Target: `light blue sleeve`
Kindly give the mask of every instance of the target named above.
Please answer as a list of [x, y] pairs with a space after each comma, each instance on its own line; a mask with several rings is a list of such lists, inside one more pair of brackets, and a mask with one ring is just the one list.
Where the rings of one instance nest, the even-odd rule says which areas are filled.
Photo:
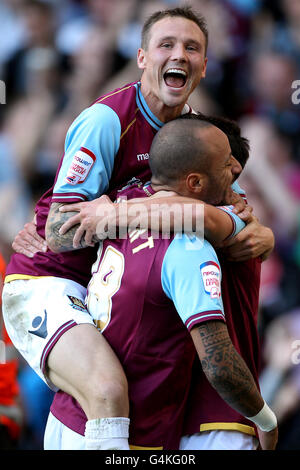
[[217, 206], [218, 209], [222, 210], [228, 214], [231, 218], [233, 223], [233, 230], [231, 234], [227, 237], [228, 239], [233, 237], [239, 233], [246, 225], [244, 221], [236, 214], [232, 212], [234, 206], [230, 205], [231, 206]]
[[209, 320], [221, 320], [225, 321], [221, 291], [221, 268], [215, 251], [212, 246], [208, 241], [182, 234], [178, 234], [170, 244], [165, 254], [162, 266], [161, 276], [162, 288], [169, 299], [173, 301], [178, 313], [186, 327], [190, 330], [197, 324]]
[[109, 107], [103, 104], [96, 103], [83, 111], [74, 121], [68, 130], [65, 142], [65, 151], [62, 163], [53, 192], [53, 202], [72, 201], [81, 195], [83, 200], [91, 200], [103, 194], [108, 188], [113, 169], [115, 156], [119, 149], [120, 144], [121, 126], [118, 115]]
[[238, 182], [238, 180], [235, 180], [232, 184], [231, 186], [232, 190], [238, 194], [245, 195], [245, 191], [241, 188]]

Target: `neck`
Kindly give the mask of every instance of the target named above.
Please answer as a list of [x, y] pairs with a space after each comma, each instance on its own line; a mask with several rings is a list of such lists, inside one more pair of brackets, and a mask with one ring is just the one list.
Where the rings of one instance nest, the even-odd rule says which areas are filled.
[[149, 88], [141, 78], [141, 92], [148, 106], [151, 111], [161, 122], [165, 123], [170, 121], [180, 116], [185, 105], [185, 103], [172, 107], [168, 106], [159, 99], [153, 92], [150, 87]]
[[192, 198], [196, 199], [197, 197], [192, 193], [188, 191], [184, 185], [176, 184], [172, 184], [172, 185], [159, 182], [159, 180], [155, 180], [152, 176], [151, 182], [151, 186], [152, 188], [156, 193], [161, 192], [169, 192], [171, 196], [172, 195], [176, 195], [178, 196]]
[[177, 192], [171, 186], [164, 184], [161, 183], [157, 181], [154, 181], [152, 177], [151, 184], [152, 189], [156, 192], [163, 191]]

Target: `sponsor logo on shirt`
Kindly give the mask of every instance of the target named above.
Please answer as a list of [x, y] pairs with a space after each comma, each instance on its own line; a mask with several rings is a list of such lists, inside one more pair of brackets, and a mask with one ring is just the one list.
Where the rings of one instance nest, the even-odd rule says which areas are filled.
[[200, 265], [200, 269], [203, 282], [205, 291], [212, 298], [219, 298], [221, 295], [221, 274], [220, 267], [216, 263], [212, 261], [208, 261]]
[[142, 154], [137, 154], [137, 160], [140, 161], [148, 160], [149, 158], [149, 153], [140, 153]]
[[96, 159], [95, 155], [89, 150], [83, 147], [81, 147], [75, 154], [72, 161], [68, 171], [65, 179], [68, 184], [74, 185], [83, 183], [86, 179]]

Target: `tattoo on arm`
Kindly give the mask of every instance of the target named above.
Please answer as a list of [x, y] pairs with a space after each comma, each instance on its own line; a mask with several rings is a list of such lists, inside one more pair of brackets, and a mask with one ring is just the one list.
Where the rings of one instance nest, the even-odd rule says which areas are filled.
[[242, 357], [238, 354], [230, 339], [226, 325], [221, 322], [216, 321], [203, 323], [198, 328], [198, 334], [200, 335], [201, 351], [200, 358], [203, 370], [211, 384], [225, 401], [233, 408], [245, 416], [253, 416], [263, 407], [263, 400], [259, 392], [253, 377]]
[[[63, 235], [59, 235], [59, 230], [64, 223], [71, 217], [77, 213], [73, 212], [64, 213], [59, 211], [59, 208], [65, 204], [57, 203], [53, 203], [50, 209], [46, 225], [46, 236], [47, 242], [51, 250], [55, 252], [61, 252], [74, 250], [73, 245], [73, 238], [78, 227], [78, 225], [74, 226]], [[80, 247], [84, 248], [85, 246], [83, 239]]]

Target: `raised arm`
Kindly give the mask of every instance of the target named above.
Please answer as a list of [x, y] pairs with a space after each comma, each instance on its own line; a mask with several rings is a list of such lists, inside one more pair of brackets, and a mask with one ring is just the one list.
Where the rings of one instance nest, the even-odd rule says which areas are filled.
[[221, 321], [211, 321], [202, 323], [191, 330], [191, 335], [205, 374], [210, 383], [224, 400], [234, 409], [255, 423], [258, 427], [261, 448], [264, 450], [274, 450], [277, 444], [278, 434], [277, 421], [275, 415], [265, 403], [256, 385], [252, 375], [244, 361], [235, 349], [229, 336], [226, 324]]

